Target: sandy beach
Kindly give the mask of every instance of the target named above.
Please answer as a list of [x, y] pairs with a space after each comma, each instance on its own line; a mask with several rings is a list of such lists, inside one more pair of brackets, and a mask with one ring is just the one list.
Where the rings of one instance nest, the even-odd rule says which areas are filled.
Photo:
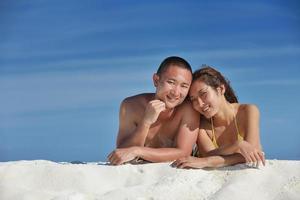
[[176, 169], [171, 167], [169, 163], [157, 163], [134, 165], [129, 164], [118, 166], [110, 166], [103, 163], [72, 164], [70, 163], [59, 163], [43, 160], [36, 160], [32, 161], [22, 161], [4, 162], [0, 163], [0, 200], [56, 200], [107, 199], [137, 199], [141, 200], [146, 199], [212, 199], [254, 199], [258, 200], [267, 199], [283, 200], [300, 198], [300, 161], [267, 160], [267, 166], [258, 168], [250, 168], [242, 164], [234, 166], [215, 169], [200, 169], [196, 170]]

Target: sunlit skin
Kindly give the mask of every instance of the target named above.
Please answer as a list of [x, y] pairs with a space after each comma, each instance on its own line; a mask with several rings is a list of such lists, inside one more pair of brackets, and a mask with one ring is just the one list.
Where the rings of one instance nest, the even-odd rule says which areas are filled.
[[175, 66], [171, 66], [160, 76], [156, 74], [153, 75], [153, 79], [156, 90], [155, 99], [161, 100], [164, 103], [167, 110], [172, 111], [175, 107], [183, 102], [189, 91], [189, 90], [191, 83], [192, 78], [191, 74], [188, 70], [184, 69]]
[[[229, 165], [246, 162], [247, 163], [254, 163], [254, 166], [258, 166], [260, 163], [265, 164], [264, 154], [261, 149], [259, 133], [259, 110], [255, 105], [247, 104], [229, 103], [224, 96], [225, 90], [224, 84], [217, 88], [213, 88], [201, 80], [197, 80], [192, 83], [189, 94], [189, 96], [194, 109], [204, 116], [208, 120], [202, 120], [197, 140], [197, 144], [201, 154], [201, 158], [188, 156], [177, 160], [172, 164], [179, 168], [193, 168], [216, 167]], [[217, 149], [213, 144], [212, 139], [212, 130], [210, 122], [211, 117], [213, 120], [216, 139], [219, 146]], [[244, 139], [243, 141], [238, 141], [236, 128], [234, 122], [234, 116], [235, 116], [238, 124], [238, 128]]]
[[203, 115], [208, 119], [217, 114], [220, 109], [218, 108], [223, 106], [226, 102], [226, 100], [223, 96], [219, 95], [220, 91], [223, 88], [217, 88], [217, 92], [211, 87], [205, 84], [204, 82], [200, 81], [195, 81], [192, 88], [191, 89], [189, 95], [194, 109], [198, 111], [199, 113]]
[[119, 125], [119, 130], [117, 140], [117, 149], [110, 153], [108, 157], [109, 162], [114, 165], [118, 165], [132, 160], [138, 157], [148, 161], [155, 162], [169, 161], [177, 159], [184, 156], [190, 155], [195, 140], [199, 131], [199, 115], [192, 107], [190, 101], [184, 101], [188, 93], [192, 79], [192, 73], [186, 69], [174, 65], [170, 65], [161, 75], [153, 74], [153, 82], [156, 89], [156, 93], [151, 93], [141, 94], [126, 98], [122, 103], [120, 108]]

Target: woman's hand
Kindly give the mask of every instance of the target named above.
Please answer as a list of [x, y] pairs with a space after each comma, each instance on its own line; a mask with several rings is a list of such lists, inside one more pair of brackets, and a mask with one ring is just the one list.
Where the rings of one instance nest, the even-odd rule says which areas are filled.
[[183, 169], [184, 168], [188, 169], [193, 168], [201, 169], [202, 168], [207, 167], [207, 163], [205, 158], [201, 158], [190, 156], [186, 157], [185, 157], [178, 159], [171, 164], [174, 167]]
[[115, 165], [119, 165], [132, 160], [136, 158], [138, 156], [136, 152], [138, 147], [130, 147], [128, 148], [122, 148], [116, 149], [108, 155], [108, 159], [111, 164]]
[[253, 145], [246, 141], [240, 141], [237, 143], [238, 147], [238, 152], [236, 153], [240, 153], [245, 159], [247, 164], [253, 165], [257, 167], [259, 166], [259, 163], [263, 163], [261, 164], [265, 165], [265, 159], [264, 152], [254, 147]]

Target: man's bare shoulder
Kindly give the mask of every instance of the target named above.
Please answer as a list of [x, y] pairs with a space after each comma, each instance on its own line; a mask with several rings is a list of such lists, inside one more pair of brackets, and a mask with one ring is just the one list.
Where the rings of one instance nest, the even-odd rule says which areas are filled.
[[185, 114], [191, 114], [191, 113], [195, 114], [199, 114], [195, 109], [194, 111], [192, 104], [189, 100], [185, 100], [183, 103], [178, 106], [177, 106], [176, 110], [177, 108], [177, 112]]
[[123, 100], [121, 104], [121, 109], [126, 109], [127, 112], [131, 112], [135, 113], [140, 112], [144, 110], [148, 103], [153, 97], [154, 94], [152, 93], [144, 93], [140, 94], [128, 97]]
[[189, 100], [185, 100], [182, 104], [179, 105], [176, 112], [178, 116], [180, 119], [180, 124], [184, 126], [189, 127], [189, 129], [194, 130], [199, 128], [200, 116], [200, 114], [195, 110], [194, 110], [192, 105], [190, 101]]
[[194, 122], [198, 123], [200, 119], [200, 113], [199, 113], [193, 108], [192, 103], [188, 100], [186, 100], [175, 109], [177, 109], [176, 112], [179, 117], [184, 121], [182, 122], [187, 122], [194, 123]]

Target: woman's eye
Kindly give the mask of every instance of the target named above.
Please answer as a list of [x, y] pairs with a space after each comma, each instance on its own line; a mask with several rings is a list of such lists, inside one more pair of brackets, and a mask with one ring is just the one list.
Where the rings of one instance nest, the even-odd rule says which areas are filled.
[[206, 97], [204, 96], [208, 93], [206, 92], [202, 92], [201, 94], [200, 92], [200, 97]]

